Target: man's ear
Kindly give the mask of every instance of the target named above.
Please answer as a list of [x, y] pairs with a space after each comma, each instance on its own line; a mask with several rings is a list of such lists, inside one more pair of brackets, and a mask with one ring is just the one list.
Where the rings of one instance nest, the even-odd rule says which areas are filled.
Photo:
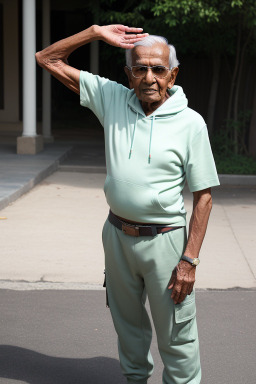
[[133, 89], [134, 88], [133, 84], [131, 71], [129, 70], [127, 66], [126, 67], [125, 65], [124, 70], [127, 76], [129, 84], [130, 89]]
[[171, 89], [175, 83], [177, 75], [178, 75], [179, 69], [178, 67], [174, 67], [171, 71], [171, 75], [170, 80], [168, 83], [168, 88]]

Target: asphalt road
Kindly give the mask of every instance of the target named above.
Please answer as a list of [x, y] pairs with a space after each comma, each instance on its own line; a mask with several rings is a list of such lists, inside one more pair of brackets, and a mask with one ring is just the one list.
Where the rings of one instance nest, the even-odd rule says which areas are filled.
[[[36, 384], [121, 384], [125, 383], [120, 370], [118, 359], [115, 333], [110, 316], [109, 310], [105, 308], [105, 291], [78, 291], [64, 290], [24, 291], [0, 290], [0, 384], [19, 384], [23, 383]], [[256, 290], [226, 290], [224, 291], [197, 291], [197, 307], [203, 375], [202, 384], [254, 384], [256, 379], [256, 334], [255, 329], [256, 307]], [[152, 346], [152, 353], [155, 363], [155, 371], [148, 384], [161, 384], [162, 364], [157, 350], [156, 339], [154, 335]]]

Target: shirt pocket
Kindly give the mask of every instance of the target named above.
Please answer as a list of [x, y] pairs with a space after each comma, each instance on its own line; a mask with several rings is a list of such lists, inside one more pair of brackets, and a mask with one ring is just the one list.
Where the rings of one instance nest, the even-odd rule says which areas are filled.
[[193, 341], [197, 338], [196, 310], [195, 299], [195, 293], [194, 291], [189, 295], [185, 299], [182, 303], [174, 305], [174, 322], [172, 332], [172, 341], [179, 343], [185, 343]]

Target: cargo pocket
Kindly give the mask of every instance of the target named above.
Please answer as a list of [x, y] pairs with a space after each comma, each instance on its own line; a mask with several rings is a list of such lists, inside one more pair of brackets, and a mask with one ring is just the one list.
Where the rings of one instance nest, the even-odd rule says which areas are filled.
[[195, 340], [197, 336], [196, 313], [195, 299], [195, 295], [194, 291], [189, 295], [188, 295], [184, 301], [180, 304], [174, 305], [174, 320], [172, 332], [172, 341], [179, 343], [183, 343], [190, 342]]
[[103, 287], [105, 288], [106, 292], [106, 307], [109, 308], [109, 304], [108, 295], [106, 284], [106, 273], [104, 269], [104, 278]]

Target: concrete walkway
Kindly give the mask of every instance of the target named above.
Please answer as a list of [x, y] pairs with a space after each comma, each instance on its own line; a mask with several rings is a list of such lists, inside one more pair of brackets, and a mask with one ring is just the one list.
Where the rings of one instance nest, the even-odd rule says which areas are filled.
[[[118, 361], [116, 337], [109, 310], [105, 308], [105, 294], [102, 290], [104, 259], [101, 241], [101, 229], [108, 212], [103, 190], [105, 168], [102, 143], [92, 141], [85, 145], [68, 142], [47, 147], [44, 153], [31, 157], [18, 157], [13, 146], [0, 148], [0, 170], [2, 174], [0, 195], [6, 200], [11, 195], [13, 200], [0, 211], [0, 242], [1, 246], [0, 299], [1, 326], [0, 331], [0, 384], [46, 384], [86, 383], [91, 384], [120, 384], [125, 382]], [[255, 332], [252, 332], [255, 318], [256, 272], [255, 250], [256, 216], [256, 186], [241, 186], [227, 185], [213, 189], [214, 205], [204, 243], [201, 252], [201, 263], [197, 270], [197, 308], [203, 377], [202, 384], [242, 384], [252, 384], [255, 380]], [[157, 341], [153, 329], [152, 352], [155, 363], [155, 371], [148, 384], [160, 384], [163, 366], [157, 348]], [[184, 195], [189, 217], [192, 207], [192, 197], [186, 188]], [[63, 158], [74, 144], [75, 149], [70, 157]], [[14, 201], [13, 192], [15, 184], [17, 195], [21, 197]], [[23, 195], [24, 185], [28, 186], [29, 192]]]
[[[83, 147], [77, 146], [76, 152], [59, 166], [60, 161], [69, 151], [70, 145], [55, 145], [47, 147], [43, 154], [32, 157], [5, 153], [0, 146], [1, 170], [5, 172], [1, 182], [2, 201], [6, 201], [19, 193], [13, 192], [14, 186], [19, 192], [24, 192], [25, 184], [29, 190], [41, 177], [43, 181], [27, 193], [1, 211], [0, 229], [1, 255], [0, 287], [23, 289], [44, 289], [48, 288], [61, 289], [101, 289], [103, 279], [104, 259], [101, 241], [101, 229], [106, 218], [108, 210], [103, 191], [105, 175], [103, 148], [102, 143], [96, 142]], [[231, 186], [213, 188], [214, 205], [204, 243], [201, 252], [201, 263], [197, 271], [197, 288], [219, 289], [236, 288], [256, 288], [256, 260], [254, 256], [256, 245], [254, 233], [256, 233], [256, 186]], [[184, 197], [189, 218], [192, 208], [192, 195], [185, 189]], [[47, 174], [59, 167], [58, 171], [44, 179]]]
[[34, 156], [28, 155], [16, 155], [16, 146], [13, 144], [0, 144], [0, 210], [14, 201], [25, 193], [32, 189], [35, 185], [57, 169], [61, 161], [63, 161], [72, 147], [72, 146], [65, 144], [55, 144], [45, 145], [44, 151]]

